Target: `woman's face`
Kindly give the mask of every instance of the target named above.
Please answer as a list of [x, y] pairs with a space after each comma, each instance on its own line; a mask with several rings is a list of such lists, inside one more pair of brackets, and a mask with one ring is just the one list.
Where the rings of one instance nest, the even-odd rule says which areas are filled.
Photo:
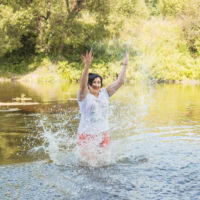
[[98, 77], [97, 77], [93, 80], [92, 85], [91, 87], [89, 84], [89, 89], [91, 93], [99, 93], [99, 91], [101, 87], [101, 79]]

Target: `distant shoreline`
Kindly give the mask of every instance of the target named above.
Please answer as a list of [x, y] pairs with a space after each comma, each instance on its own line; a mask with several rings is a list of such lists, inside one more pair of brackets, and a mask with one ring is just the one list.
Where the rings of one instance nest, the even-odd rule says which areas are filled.
[[[57, 76], [57, 80], [55, 79], [52, 81], [45, 81], [45, 78], [44, 81], [40, 81], [37, 79], [42, 78], [43, 78], [43, 75], [41, 75], [30, 73], [31, 74], [20, 75], [16, 75], [16, 74], [10, 77], [0, 77], [0, 83], [5, 82], [44, 82], [42, 83], [49, 82], [55, 83], [58, 82], [69, 82], [71, 81], [60, 79], [59, 79], [58, 75], [54, 73], [49, 73], [50, 76]], [[195, 84], [200, 84], [200, 81], [196, 80], [187, 80], [183, 81], [177, 80], [161, 80], [163, 81], [155, 80], [145, 80], [145, 82], [148, 81], [153, 84]], [[134, 81], [134, 83], [137, 82], [141, 82], [144, 80], [136, 80], [138, 81]], [[132, 83], [132, 81], [125, 81], [125, 83]]]

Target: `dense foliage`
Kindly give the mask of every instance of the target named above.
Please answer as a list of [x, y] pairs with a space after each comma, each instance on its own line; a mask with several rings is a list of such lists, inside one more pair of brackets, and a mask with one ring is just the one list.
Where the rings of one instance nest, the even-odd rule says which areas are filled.
[[95, 57], [91, 70], [99, 73], [103, 76], [109, 79], [115, 79], [120, 71], [123, 56], [126, 50], [131, 51], [130, 65], [127, 75], [127, 80], [139, 80], [143, 78], [151, 79], [157, 81], [200, 79], [200, 0], [194, 0], [106, 0], [48, 0], [44, 1], [34, 0], [0, 0], [0, 70], [23, 74], [32, 72], [37, 69], [41, 68], [40, 73], [44, 75], [38, 80], [44, 81], [65, 80], [76, 81], [80, 79], [81, 74], [83, 67], [81, 55], [88, 51], [92, 51]]

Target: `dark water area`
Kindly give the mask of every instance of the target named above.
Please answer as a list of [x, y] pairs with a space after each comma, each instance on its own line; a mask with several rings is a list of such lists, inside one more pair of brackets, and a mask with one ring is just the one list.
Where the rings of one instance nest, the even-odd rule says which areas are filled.
[[[77, 151], [77, 130], [81, 115], [76, 100], [77, 84], [56, 83], [0, 83], [0, 103], [16, 102], [13, 98], [19, 97], [24, 94], [33, 100], [17, 100], [24, 105], [6, 105], [0, 106], [0, 199], [130, 199], [200, 199], [200, 86], [187, 84], [143, 84], [125, 85], [111, 98], [109, 115], [110, 135], [109, 157], [100, 157], [98, 163], [87, 165], [80, 161]], [[38, 102], [37, 105], [26, 105], [25, 102]]]

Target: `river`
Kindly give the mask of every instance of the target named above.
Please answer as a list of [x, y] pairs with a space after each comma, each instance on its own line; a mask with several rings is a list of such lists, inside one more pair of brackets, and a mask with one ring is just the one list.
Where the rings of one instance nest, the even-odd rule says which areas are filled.
[[[0, 105], [0, 199], [60, 199], [64, 200], [72, 199], [169, 199], [191, 200], [200, 199], [200, 86], [196, 84], [153, 84], [147, 83], [124, 85], [110, 100], [109, 120], [110, 128], [110, 144], [108, 157], [100, 157], [98, 163], [90, 165], [80, 161], [80, 157], [77, 153], [77, 130], [81, 114], [76, 100], [77, 84], [58, 83], [26, 83], [14, 82], [10, 83], [2, 82], [0, 86], [0, 103], [16, 102], [13, 98], [17, 98], [17, 102], [23, 105]], [[24, 97], [31, 98], [31, 100], [21, 100], [16, 97]], [[39, 103], [31, 105], [31, 103]]]

